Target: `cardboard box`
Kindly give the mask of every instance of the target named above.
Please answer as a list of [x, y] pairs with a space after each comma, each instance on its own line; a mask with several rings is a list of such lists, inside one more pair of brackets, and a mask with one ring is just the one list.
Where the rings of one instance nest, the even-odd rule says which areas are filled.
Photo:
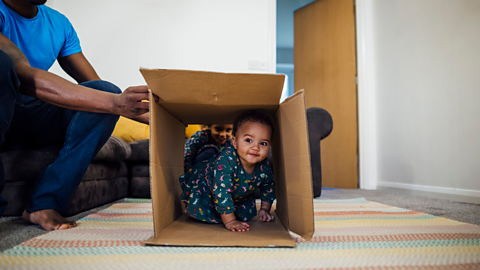
[[[141, 72], [153, 94], [159, 97], [159, 102], [150, 102], [151, 119], [150, 160], [151, 192], [153, 208], [154, 236], [146, 241], [145, 245], [272, 247], [296, 247], [289, 233], [288, 229], [308, 240], [314, 234], [312, 187], [304, 93], [300, 91], [279, 104], [284, 82], [284, 74], [237, 74], [197, 71], [150, 69], [141, 68]], [[180, 199], [181, 190], [178, 178], [183, 174], [185, 131], [186, 124], [223, 124], [232, 123], [241, 112], [249, 109], [258, 109], [270, 116], [275, 126], [275, 130], [272, 142], [273, 166], [276, 185], [276, 197], [275, 222], [259, 222], [258, 217], [248, 222], [251, 226], [249, 232], [231, 232], [225, 229], [223, 224], [208, 224], [192, 219], [183, 213], [184, 206]]]

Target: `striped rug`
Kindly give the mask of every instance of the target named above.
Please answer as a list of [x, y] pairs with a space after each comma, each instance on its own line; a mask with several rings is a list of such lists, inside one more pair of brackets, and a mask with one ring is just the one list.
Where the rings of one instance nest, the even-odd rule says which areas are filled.
[[315, 200], [315, 220], [316, 232], [310, 242], [292, 234], [298, 245], [296, 249], [262, 248], [204, 248], [182, 247], [143, 247], [143, 240], [153, 236], [151, 206], [150, 200], [128, 199], [123, 203], [118, 203], [98, 213], [90, 215], [80, 220], [78, 228], [62, 231], [54, 231], [33, 239], [0, 254], [0, 269], [193, 269], [237, 269], [242, 270], [265, 269], [344, 269], [387, 270], [429, 269], [480, 269], [480, 227], [426, 214], [359, 199], [341, 200]]

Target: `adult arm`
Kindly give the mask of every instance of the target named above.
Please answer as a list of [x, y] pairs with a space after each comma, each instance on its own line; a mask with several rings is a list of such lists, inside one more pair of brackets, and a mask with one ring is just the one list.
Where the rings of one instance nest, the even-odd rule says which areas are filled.
[[89, 81], [100, 80], [100, 78], [93, 67], [86, 58], [82, 52], [80, 52], [64, 57], [60, 57], [57, 59], [60, 65], [65, 72], [73, 78], [79, 83]]
[[102, 113], [110, 113], [122, 115], [131, 118], [139, 116], [148, 112], [148, 103], [141, 100], [148, 100], [148, 90], [147, 86], [141, 86], [129, 87], [121, 94], [116, 94], [99, 91], [78, 85], [70, 82], [52, 73], [31, 67], [26, 57], [17, 46], [6, 37], [0, 33], [0, 49], [9, 55], [13, 62], [17, 76], [21, 82], [20, 91], [23, 94], [36, 97], [46, 102], [62, 107], [74, 110], [78, 110]]
[[146, 113], [145, 113], [141, 115], [136, 117], [132, 117], [131, 119], [132, 119], [145, 124], [149, 124], [150, 113], [148, 112]]
[[[101, 80], [101, 79], [93, 67], [90, 63], [86, 58], [82, 52], [80, 52], [64, 57], [59, 57], [58, 61], [63, 70], [73, 78], [79, 83], [88, 81]], [[130, 118], [132, 119], [145, 124], [149, 124], [149, 112]]]

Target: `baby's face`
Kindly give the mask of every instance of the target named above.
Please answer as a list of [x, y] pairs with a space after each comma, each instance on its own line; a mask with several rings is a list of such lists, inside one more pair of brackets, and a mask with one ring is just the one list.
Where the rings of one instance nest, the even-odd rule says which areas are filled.
[[231, 138], [232, 134], [233, 125], [229, 124], [231, 125], [212, 125], [211, 128], [211, 132], [212, 136], [218, 144], [224, 144]]
[[246, 122], [241, 124], [236, 133], [236, 136], [232, 138], [232, 143], [237, 152], [242, 163], [244, 167], [252, 166], [256, 163], [263, 161], [267, 157], [269, 150], [271, 142], [271, 128], [268, 126], [258, 122]]

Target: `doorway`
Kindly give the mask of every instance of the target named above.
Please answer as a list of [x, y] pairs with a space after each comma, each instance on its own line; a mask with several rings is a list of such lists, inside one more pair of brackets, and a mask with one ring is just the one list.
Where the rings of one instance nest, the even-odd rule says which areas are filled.
[[[294, 77], [292, 82], [294, 91], [305, 90], [307, 108], [318, 107], [325, 109], [332, 115], [334, 126], [332, 133], [325, 139], [321, 143], [322, 177], [322, 187], [345, 188], [358, 188], [358, 134], [356, 64], [355, 13], [354, 0], [318, 0], [310, 2], [294, 11], [293, 33], [294, 37], [293, 48], [293, 57]], [[279, 31], [277, 22], [277, 36]], [[276, 58], [280, 59], [281, 53]]]

